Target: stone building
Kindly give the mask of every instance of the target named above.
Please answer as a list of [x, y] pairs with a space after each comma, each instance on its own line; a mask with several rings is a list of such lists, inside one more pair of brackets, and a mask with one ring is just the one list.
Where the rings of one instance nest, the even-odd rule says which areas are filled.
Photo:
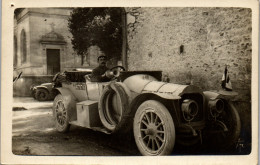
[[22, 71], [23, 73], [22, 79], [18, 81], [14, 84], [14, 96], [30, 96], [30, 86], [46, 82], [50, 82], [55, 73], [78, 68], [92, 68], [97, 65], [96, 57], [102, 53], [97, 47], [90, 48], [88, 61], [85, 60], [88, 58], [82, 59], [86, 61], [82, 64], [81, 57], [76, 55], [72, 47], [71, 40], [72, 36], [68, 29], [68, 18], [72, 9], [70, 8], [25, 8], [21, 9], [16, 9], [14, 17], [14, 56], [13, 60], [14, 74], [15, 75]]

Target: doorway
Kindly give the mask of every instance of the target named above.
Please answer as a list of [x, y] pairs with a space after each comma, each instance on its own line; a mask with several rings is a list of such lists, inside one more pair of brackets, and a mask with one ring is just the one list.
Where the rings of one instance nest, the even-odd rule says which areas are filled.
[[47, 74], [49, 75], [53, 75], [59, 72], [60, 72], [60, 50], [58, 49], [47, 49]]

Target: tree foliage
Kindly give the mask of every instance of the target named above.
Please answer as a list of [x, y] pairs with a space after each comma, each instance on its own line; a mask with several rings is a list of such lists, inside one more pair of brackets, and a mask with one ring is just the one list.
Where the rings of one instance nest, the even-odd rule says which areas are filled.
[[117, 58], [121, 57], [122, 43], [122, 29], [121, 12], [121, 8], [75, 8], [71, 13], [70, 17], [68, 21], [68, 25], [69, 29], [73, 36], [72, 41], [73, 48], [77, 53], [79, 55], [86, 55], [89, 47], [96, 45], [105, 53], [108, 58], [117, 57]]

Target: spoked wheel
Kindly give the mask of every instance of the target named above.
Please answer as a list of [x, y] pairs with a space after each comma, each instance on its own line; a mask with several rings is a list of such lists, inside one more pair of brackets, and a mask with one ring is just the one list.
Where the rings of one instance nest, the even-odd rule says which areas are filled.
[[150, 155], [154, 156], [159, 155], [166, 155], [171, 154], [173, 148], [175, 143], [175, 129], [172, 117], [165, 106], [159, 102], [154, 100], [148, 100], [141, 104], [137, 110], [134, 119], [134, 126], [133, 124], [134, 131], [134, 135], [137, 146], [142, 155]]
[[37, 89], [36, 92], [35, 96], [38, 101], [44, 101], [48, 100], [48, 98], [49, 94], [47, 90], [43, 89]]
[[60, 94], [56, 96], [54, 101], [53, 108], [53, 113], [55, 125], [56, 129], [60, 132], [67, 132], [69, 129], [70, 125], [68, 121], [68, 114], [66, 104], [65, 106], [63, 98], [61, 94]]
[[215, 151], [226, 151], [234, 145], [237, 141], [240, 135], [241, 125], [239, 114], [234, 106], [230, 101], [225, 107], [225, 109], [221, 114], [218, 119], [220, 121], [226, 125], [227, 130], [224, 130], [222, 125], [220, 124], [212, 124], [212, 126], [207, 129], [205, 137], [206, 137], [207, 142], [207, 146], [211, 149]]

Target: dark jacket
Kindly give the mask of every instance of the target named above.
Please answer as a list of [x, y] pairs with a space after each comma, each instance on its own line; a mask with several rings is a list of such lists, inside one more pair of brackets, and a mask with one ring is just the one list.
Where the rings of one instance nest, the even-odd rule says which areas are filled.
[[110, 69], [105, 66], [99, 66], [97, 67], [94, 69], [93, 69], [91, 77], [91, 81], [94, 82], [106, 82], [110, 81], [110, 78], [106, 77], [107, 76], [102, 77], [103, 74], [108, 70]]

